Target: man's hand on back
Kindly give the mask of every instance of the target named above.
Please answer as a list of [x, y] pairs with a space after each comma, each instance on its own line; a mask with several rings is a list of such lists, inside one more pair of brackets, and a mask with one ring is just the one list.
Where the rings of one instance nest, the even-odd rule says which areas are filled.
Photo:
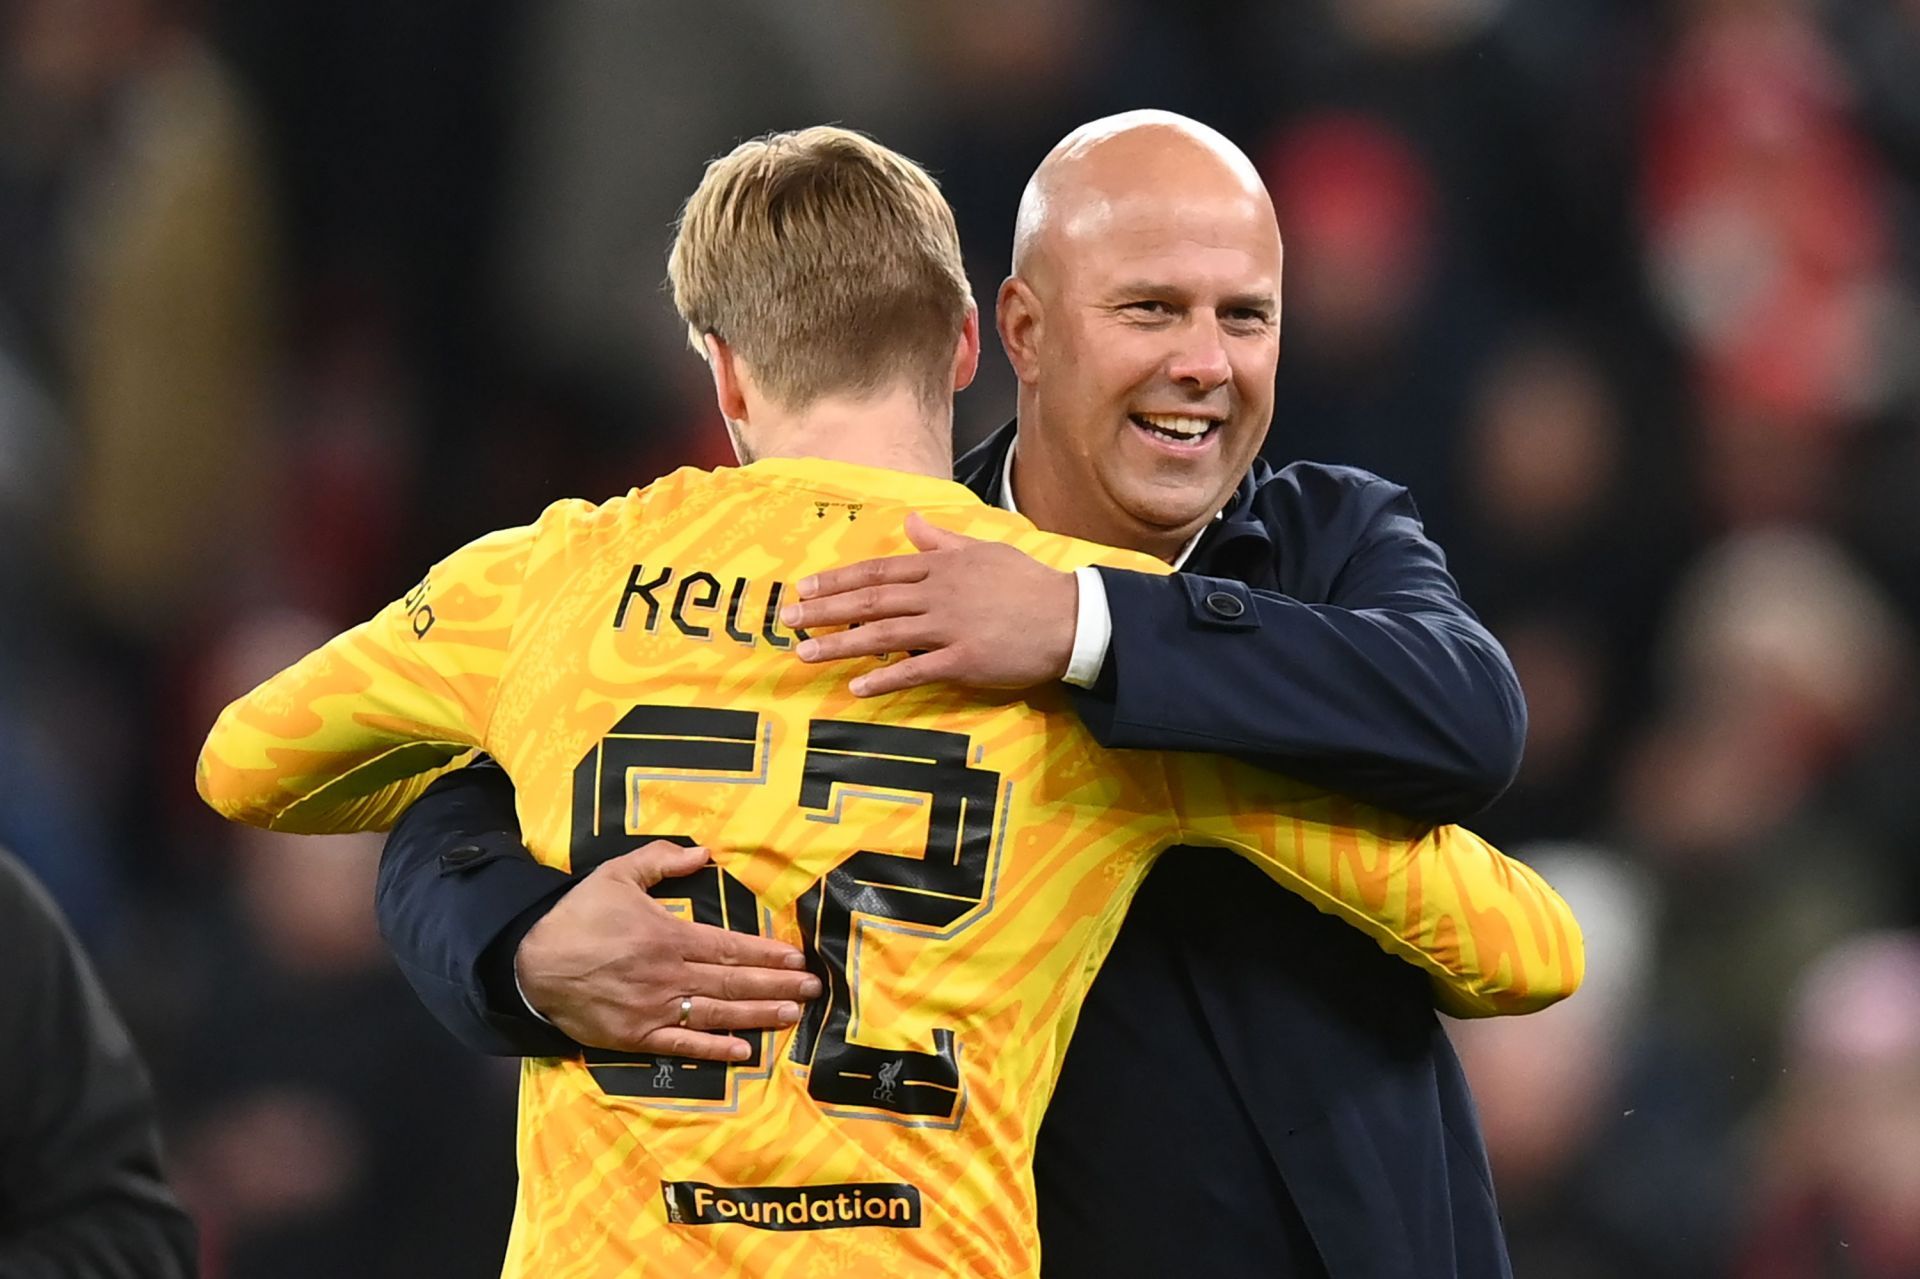
[[849, 687], [858, 696], [871, 696], [940, 681], [981, 688], [1027, 688], [1062, 679], [1073, 655], [1079, 589], [1073, 574], [1050, 569], [1015, 548], [939, 529], [912, 514], [905, 527], [919, 554], [870, 560], [820, 574], [798, 583], [799, 602], [782, 609], [781, 621], [795, 627], [855, 627], [802, 642], [796, 652], [803, 661], [821, 662], [904, 653], [915, 654], [854, 679]]
[[[779, 1028], [797, 1022], [800, 1002], [820, 994], [820, 980], [805, 971], [802, 952], [778, 941], [682, 920], [653, 899], [647, 890], [664, 879], [687, 875], [708, 864], [707, 850], [657, 841], [599, 866], [572, 888], [527, 932], [515, 955], [515, 974], [530, 1006], [579, 1044], [714, 1060], [744, 1058], [748, 1044], [724, 1031]], [[693, 997], [686, 1027], [681, 1026], [681, 1000]]]

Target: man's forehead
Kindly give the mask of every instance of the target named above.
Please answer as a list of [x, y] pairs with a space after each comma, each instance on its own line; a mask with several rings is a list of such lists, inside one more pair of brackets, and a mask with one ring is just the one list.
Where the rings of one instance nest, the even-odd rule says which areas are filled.
[[1091, 201], [1062, 224], [1059, 248], [1063, 266], [1106, 276], [1153, 269], [1163, 273], [1232, 274], [1244, 277], [1250, 287], [1277, 288], [1282, 256], [1280, 239], [1269, 209], [1251, 198], [1183, 198], [1145, 193], [1139, 196]]

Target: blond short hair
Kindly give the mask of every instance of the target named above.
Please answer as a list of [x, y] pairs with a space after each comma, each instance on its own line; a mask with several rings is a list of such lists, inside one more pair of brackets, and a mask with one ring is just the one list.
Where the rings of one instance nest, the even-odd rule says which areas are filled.
[[950, 394], [954, 352], [972, 301], [952, 211], [931, 176], [911, 160], [852, 130], [823, 126], [751, 139], [712, 163], [681, 212], [668, 266], [675, 305], [695, 336], [714, 333], [746, 361], [761, 392], [789, 409], [800, 409], [827, 395], [864, 396], [906, 380], [930, 404]]

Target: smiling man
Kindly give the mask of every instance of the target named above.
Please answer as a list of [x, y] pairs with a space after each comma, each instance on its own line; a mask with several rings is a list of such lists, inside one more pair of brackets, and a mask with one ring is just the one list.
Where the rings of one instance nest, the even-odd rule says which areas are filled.
[[[1183, 571], [1169, 576], [1102, 567], [1061, 574], [1010, 548], [909, 525], [921, 553], [819, 573], [783, 620], [804, 628], [863, 623], [800, 646], [807, 661], [915, 651], [852, 682], [861, 695], [935, 681], [1014, 689], [1068, 680], [1078, 716], [1107, 746], [1219, 751], [1431, 821], [1457, 820], [1490, 802], [1516, 769], [1525, 711], [1507, 658], [1465, 606], [1403, 489], [1362, 472], [1301, 462], [1275, 472], [1256, 458], [1270, 423], [1279, 342], [1281, 247], [1270, 201], [1248, 159], [1220, 134], [1179, 116], [1143, 111], [1092, 123], [1066, 138], [1038, 168], [1021, 203], [1013, 273], [998, 297], [998, 329], [1019, 380], [1018, 420], [958, 462], [955, 476], [988, 501], [1020, 510], [1042, 528], [1147, 552]], [[1041, 1132], [1036, 1171], [1048, 1275], [1497, 1276], [1509, 1271], [1471, 1101], [1420, 974], [1231, 858], [1196, 849], [1168, 854], [1147, 879], [1091, 991]], [[400, 962], [435, 1013], [467, 1041], [494, 1053], [570, 1054], [577, 1044], [717, 1056], [733, 1039], [706, 1031], [778, 1024], [804, 975], [666, 915], [646, 894], [663, 854], [644, 848], [577, 881], [533, 862], [521, 848], [511, 789], [498, 769], [476, 767], [442, 780], [397, 826], [383, 865], [381, 920]], [[701, 996], [693, 1025], [675, 1025], [684, 994]]]
[[1016, 226], [1013, 271], [999, 300], [999, 327], [1022, 384], [1021, 417], [1037, 426], [1021, 437], [1015, 486], [1038, 522], [1081, 525], [1093, 539], [1175, 557], [1220, 509], [1257, 454], [1271, 419], [1279, 345], [1282, 248], [1271, 202], [1256, 170], [1237, 149], [1169, 123], [1155, 126], [1124, 117], [1087, 126], [1066, 139], [1042, 165], [1026, 189]]

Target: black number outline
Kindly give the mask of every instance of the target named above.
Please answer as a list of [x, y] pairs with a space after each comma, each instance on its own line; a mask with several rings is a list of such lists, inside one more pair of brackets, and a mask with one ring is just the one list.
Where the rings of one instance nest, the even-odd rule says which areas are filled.
[[[570, 851], [572, 876], [582, 877], [606, 861], [658, 838], [688, 846], [696, 841], [681, 834], [628, 833], [626, 815], [640, 812], [641, 783], [664, 780], [764, 786], [771, 758], [771, 731], [754, 712], [640, 704], [630, 709], [583, 757], [573, 772]], [[739, 1108], [742, 1081], [768, 1078], [773, 1067], [764, 1032], [731, 1032], [749, 1045], [749, 1057], [733, 1063], [586, 1047], [582, 1059], [604, 1093], [646, 1102], [663, 1109], [730, 1112]], [[693, 920], [753, 935], [765, 935], [772, 919], [746, 885], [713, 864], [689, 876], [672, 880], [651, 894], [670, 908], [680, 905]], [[622, 815], [617, 829], [606, 826], [604, 819], [609, 812]]]
[[[972, 761], [972, 745], [965, 733], [824, 719], [811, 721], [798, 799], [809, 821], [837, 824], [850, 797], [929, 806], [927, 836], [919, 857], [859, 848], [807, 888], [794, 903], [808, 966], [826, 987], [792, 1030], [787, 1058], [807, 1076], [808, 1091], [827, 1114], [912, 1127], [958, 1128], [968, 1098], [959, 1067], [960, 1046], [950, 1028], [931, 1028], [933, 1051], [877, 1048], [860, 1043], [858, 959], [866, 930], [875, 929], [936, 941], [950, 940], [991, 914], [996, 896], [1012, 784]], [[651, 839], [693, 844], [685, 835], [629, 833], [627, 815], [639, 813], [642, 782], [660, 781], [764, 785], [770, 772], [773, 728], [757, 712], [637, 704], [583, 756], [573, 772], [570, 852], [576, 878]], [[739, 1032], [751, 1051], [743, 1062], [726, 1063], [588, 1048], [583, 1060], [603, 1092], [657, 1108], [732, 1113], [740, 1107], [741, 1082], [768, 1078], [772, 1069], [764, 1032]], [[711, 865], [654, 895], [667, 904], [683, 903], [696, 921], [765, 936], [772, 916], [744, 883]], [[603, 828], [608, 812], [622, 814], [618, 829]]]
[[[808, 1068], [808, 1092], [828, 1114], [919, 1127], [956, 1128], [964, 1118], [967, 1096], [958, 1061], [960, 1048], [951, 1029], [931, 1028], [933, 1051], [881, 1049], [860, 1043], [858, 958], [865, 930], [874, 929], [937, 941], [950, 940], [992, 913], [1007, 809], [1000, 774], [970, 763], [971, 742], [965, 734], [851, 721], [813, 720], [799, 798], [810, 820], [837, 823], [848, 797], [929, 804], [928, 835], [919, 858], [864, 849], [852, 853], [801, 895], [796, 904], [807, 962], [827, 989], [808, 1006], [793, 1033], [789, 1059]], [[936, 858], [937, 846], [953, 849], [949, 860]]]

